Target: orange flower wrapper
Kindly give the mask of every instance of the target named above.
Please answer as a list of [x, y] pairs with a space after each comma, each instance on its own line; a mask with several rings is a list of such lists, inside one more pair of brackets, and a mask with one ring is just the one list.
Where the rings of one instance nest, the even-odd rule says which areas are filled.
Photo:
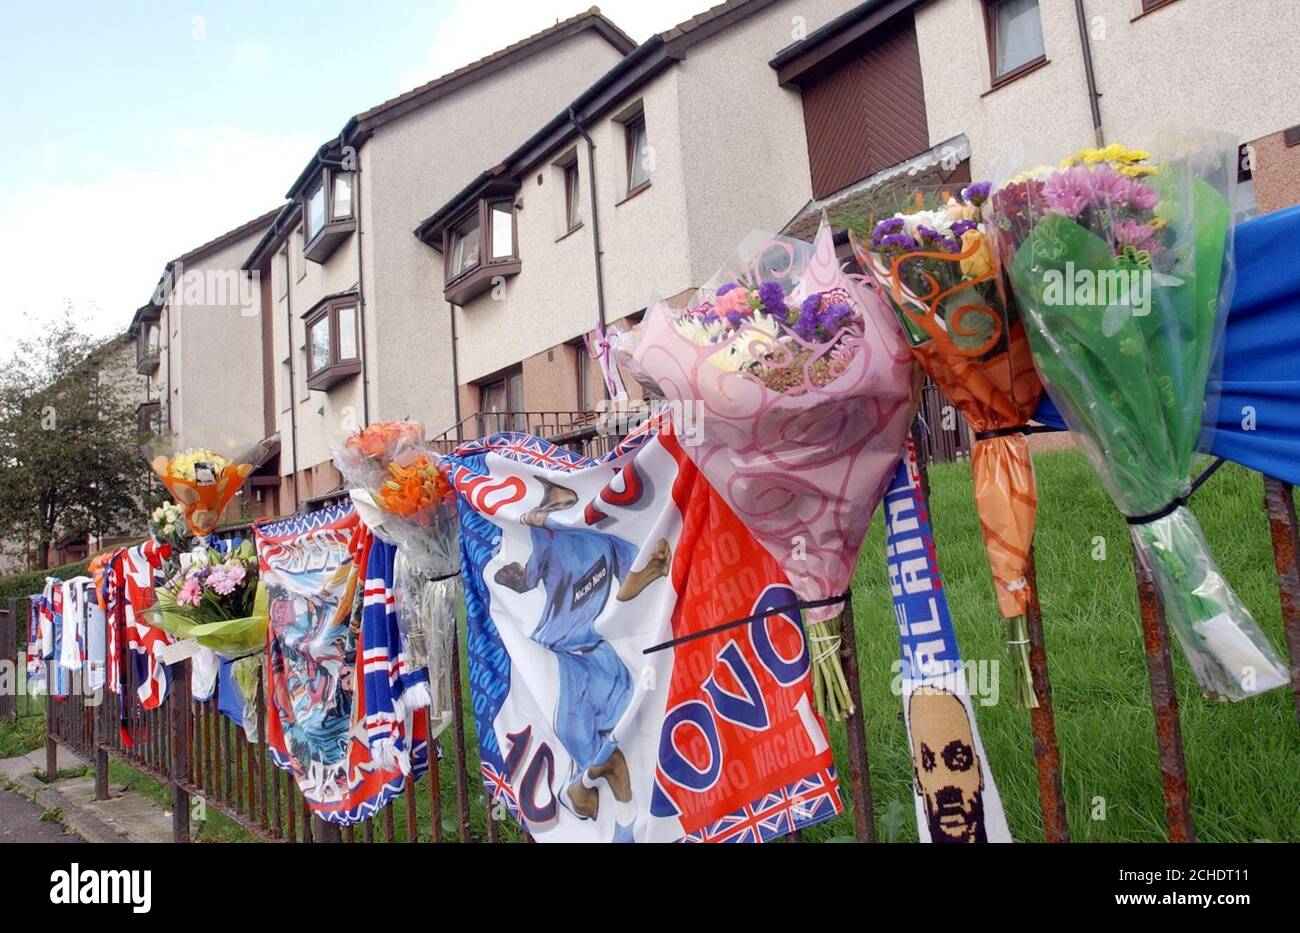
[[154, 459], [151, 466], [182, 509], [186, 523], [192, 533], [201, 537], [211, 534], [217, 526], [225, 509], [244, 481], [254, 468], [251, 464], [230, 464], [224, 467], [217, 476], [215, 482], [209, 484], [199, 483], [175, 474], [170, 468], [171, 459], [161, 456]]

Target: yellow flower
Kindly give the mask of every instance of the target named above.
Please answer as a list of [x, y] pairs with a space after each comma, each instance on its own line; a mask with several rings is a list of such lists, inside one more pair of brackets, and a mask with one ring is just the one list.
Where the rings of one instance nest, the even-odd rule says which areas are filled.
[[1150, 158], [1150, 153], [1144, 150], [1130, 150], [1116, 142], [1103, 148], [1092, 148], [1080, 150], [1065, 158], [1062, 162], [1062, 167], [1069, 167], [1080, 164], [1095, 165], [1101, 163], [1110, 163], [1117, 166], [1126, 165], [1146, 161]]
[[971, 229], [962, 234], [962, 253], [968, 252], [974, 245], [975, 251], [968, 257], [960, 260], [960, 267], [963, 274], [969, 278], [978, 278], [988, 274], [993, 269], [993, 257], [987, 240], [978, 229]]
[[1158, 230], [1165, 228], [1168, 224], [1168, 219], [1161, 217], [1153, 217], [1147, 224], [1150, 228]]
[[1155, 174], [1158, 170], [1156, 167], [1139, 165], [1125, 164], [1117, 167], [1117, 171], [1121, 174], [1130, 177], [1143, 177]]
[[180, 477], [193, 482], [195, 478], [195, 469], [197, 464], [201, 462], [210, 463], [218, 475], [222, 472], [229, 463], [226, 459], [213, 451], [206, 449], [188, 449], [183, 452], [175, 455], [169, 460], [168, 471], [171, 475]]

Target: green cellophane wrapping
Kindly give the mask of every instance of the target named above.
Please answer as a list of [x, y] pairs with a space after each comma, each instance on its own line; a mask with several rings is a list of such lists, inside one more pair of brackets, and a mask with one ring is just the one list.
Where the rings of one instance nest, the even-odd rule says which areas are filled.
[[[1229, 228], [1229, 203], [1214, 187], [1171, 166], [1151, 179], [1171, 228], [1179, 232], [1176, 264], [1165, 272], [1151, 269], [1150, 312], [1144, 315], [1126, 307], [1071, 303], [1049, 293], [1049, 278], [1057, 272], [1057, 284], [1081, 268], [1099, 273], [1143, 272], [1138, 260], [1116, 257], [1103, 239], [1061, 214], [1044, 214], [1017, 250], [1010, 265], [1011, 280], [1025, 316], [1035, 363], [1048, 389], [1118, 508], [1130, 517], [1158, 513], [1187, 491], [1201, 420], [1218, 319], [1220, 279]], [[1137, 558], [1150, 570], [1170, 623], [1207, 697], [1235, 701], [1280, 686], [1288, 680], [1275, 650], [1216, 567], [1198, 523], [1188, 509], [1181, 506], [1160, 519], [1130, 526]]]
[[252, 615], [246, 617], [208, 622], [197, 622], [163, 590], [158, 590], [156, 606], [150, 616], [150, 624], [181, 638], [193, 638], [201, 645], [228, 659], [244, 657], [265, 648], [269, 622], [268, 605], [265, 587], [259, 583], [256, 591]]

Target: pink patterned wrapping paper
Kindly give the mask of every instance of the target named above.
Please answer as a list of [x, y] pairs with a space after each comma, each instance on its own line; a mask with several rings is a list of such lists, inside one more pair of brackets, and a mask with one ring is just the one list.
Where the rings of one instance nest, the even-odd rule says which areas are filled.
[[[835, 598], [848, 587], [866, 531], [905, 445], [918, 385], [911, 355], [893, 314], [862, 278], [844, 271], [836, 257], [830, 226], [824, 221], [813, 244], [779, 237], [763, 243], [749, 260], [730, 265], [694, 297], [693, 306], [712, 300], [718, 284], [740, 280], [754, 287], [765, 281], [779, 280], [793, 300], [840, 289], [862, 316], [862, 325], [822, 343], [805, 341], [782, 324], [779, 338], [744, 324], [730, 340], [701, 346], [682, 334], [672, 321], [678, 313], [659, 303], [649, 311], [631, 353], [631, 366], [657, 384], [667, 402], [688, 406], [699, 427], [686, 453], [786, 572], [801, 601]], [[776, 349], [792, 386], [778, 392], [752, 373], [721, 368], [716, 362], [737, 344], [752, 351]], [[811, 373], [820, 360], [844, 367], [820, 388]], [[843, 610], [839, 604], [808, 610], [810, 622], [832, 619]], [[806, 359], [797, 359], [792, 352], [809, 351]]]

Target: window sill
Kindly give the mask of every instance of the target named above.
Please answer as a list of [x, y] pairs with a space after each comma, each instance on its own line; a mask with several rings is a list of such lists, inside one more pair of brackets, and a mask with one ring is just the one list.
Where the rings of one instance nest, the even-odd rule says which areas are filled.
[[1170, 5], [1177, 0], [1161, 0], [1163, 1], [1144, 9], [1130, 20], [1130, 22], [1135, 22]]
[[566, 239], [583, 228], [583, 224], [580, 222], [555, 239], [557, 243]]
[[651, 187], [651, 181], [648, 180], [639, 186], [628, 191], [622, 199], [615, 203], [616, 207], [621, 205], [631, 200], [635, 197]]
[[444, 289], [444, 296], [450, 303], [461, 306], [491, 288], [498, 277], [510, 277], [519, 273], [521, 269], [521, 262], [518, 258], [481, 264], [461, 274], [447, 283]]
[[351, 360], [333, 364], [307, 376], [307, 387], [309, 391], [327, 391], [342, 380], [359, 373], [361, 369], [361, 364], [359, 360]]
[[1050, 60], [1045, 57], [1041, 57], [1019, 67], [995, 80], [991, 87], [980, 96], [985, 97], [1018, 80], [1050, 64]]
[[322, 265], [355, 230], [356, 224], [355, 220], [333, 221], [326, 224], [303, 249], [305, 258]]

